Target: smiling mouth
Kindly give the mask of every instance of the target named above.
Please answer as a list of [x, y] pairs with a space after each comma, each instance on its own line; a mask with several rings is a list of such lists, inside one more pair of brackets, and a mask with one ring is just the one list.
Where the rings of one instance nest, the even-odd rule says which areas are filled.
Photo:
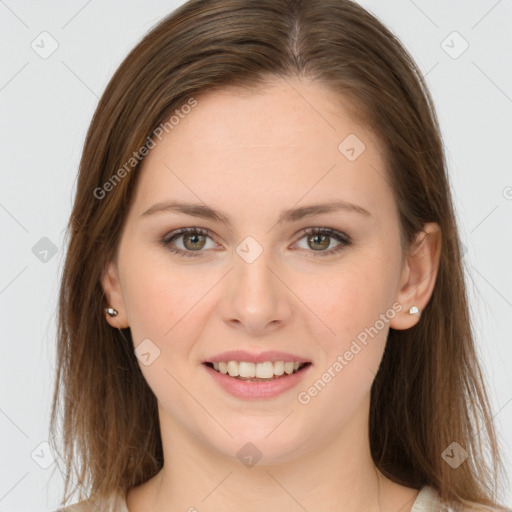
[[[250, 382], [266, 382], [275, 380], [289, 376], [302, 371], [307, 367], [312, 366], [310, 362], [303, 363], [278, 361], [274, 363], [270, 362], [262, 363], [251, 363], [231, 361], [215, 363], [207, 362], [203, 363], [213, 370], [219, 373], [238, 380]], [[261, 375], [259, 378], [255, 375]]]

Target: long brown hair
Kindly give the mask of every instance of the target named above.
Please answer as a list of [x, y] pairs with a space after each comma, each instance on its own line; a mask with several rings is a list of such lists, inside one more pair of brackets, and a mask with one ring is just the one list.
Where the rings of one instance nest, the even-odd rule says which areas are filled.
[[[75, 201], [68, 227], [67, 251], [59, 299], [57, 371], [50, 426], [52, 444], [57, 451], [61, 434], [66, 472], [63, 505], [78, 488], [79, 500], [90, 495], [103, 496], [125, 491], [148, 480], [162, 468], [163, 459], [156, 400], [142, 375], [135, 357], [129, 328], [119, 331], [109, 326], [104, 317], [105, 298], [100, 279], [107, 263], [115, 256], [122, 226], [129, 208], [144, 148], [151, 147], [160, 124], [171, 130], [170, 117], [203, 93], [234, 86], [254, 92], [277, 78], [303, 77], [328, 87], [342, 98], [348, 99], [360, 121], [364, 121], [381, 142], [388, 175], [399, 210], [403, 247], [406, 251], [426, 222], [439, 223], [443, 241], [436, 284], [430, 301], [416, 326], [407, 330], [390, 330], [382, 362], [371, 391], [370, 443], [374, 464], [391, 480], [416, 489], [431, 484], [445, 500], [497, 506], [501, 460], [488, 399], [476, 352], [469, 312], [460, 245], [438, 122], [432, 101], [419, 69], [395, 36], [368, 12], [351, 0], [191, 0], [177, 9], [155, 26], [122, 62], [101, 97], [87, 134], [80, 165]], [[455, 470], [441, 456], [454, 441], [467, 451], [468, 459]]]

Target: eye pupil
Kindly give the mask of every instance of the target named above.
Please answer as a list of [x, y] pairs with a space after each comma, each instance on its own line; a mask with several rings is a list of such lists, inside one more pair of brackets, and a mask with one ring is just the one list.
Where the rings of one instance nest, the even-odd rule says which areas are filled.
[[[327, 240], [327, 241], [326, 245], [325, 243], [319, 248], [322, 249], [329, 247], [329, 243], [328, 239], [331, 238], [327, 235], [317, 234], [312, 234], [308, 239], [308, 243], [311, 241], [315, 241], [312, 243], [317, 244], [322, 243], [314, 240], [323, 239], [323, 241]], [[318, 250], [316, 248], [312, 247], [314, 250]]]
[[[194, 234], [185, 234], [183, 237], [184, 244], [187, 249], [200, 249], [203, 247], [204, 243], [204, 235]], [[191, 243], [194, 245], [191, 247], [188, 246], [187, 243], [191, 238], [197, 239], [198, 238], [202, 238], [203, 245], [199, 247], [195, 246], [199, 243], [199, 244], [201, 243], [196, 241]]]

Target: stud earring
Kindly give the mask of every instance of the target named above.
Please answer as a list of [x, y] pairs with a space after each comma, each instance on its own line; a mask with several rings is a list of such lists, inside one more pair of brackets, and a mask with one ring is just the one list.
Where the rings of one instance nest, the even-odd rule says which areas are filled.
[[421, 314], [419, 308], [415, 306], [412, 306], [409, 310], [409, 314], [413, 315], [417, 314], [416, 315], [420, 316]]
[[118, 312], [116, 309], [109, 307], [107, 309], [106, 307], [104, 311], [111, 317], [113, 317], [117, 316]]

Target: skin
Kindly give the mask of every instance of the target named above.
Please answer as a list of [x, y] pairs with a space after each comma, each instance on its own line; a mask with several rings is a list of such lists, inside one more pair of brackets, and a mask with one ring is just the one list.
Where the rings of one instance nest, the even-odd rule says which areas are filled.
[[[165, 463], [163, 469], [153, 478], [128, 492], [127, 502], [130, 512], [190, 510], [261, 511], [409, 511], [419, 491], [391, 482], [376, 469], [370, 454], [368, 424], [371, 386], [381, 361], [389, 328], [408, 329], [421, 320], [407, 311], [414, 304], [422, 311], [430, 299], [436, 279], [441, 243], [439, 226], [427, 223], [412, 252], [402, 263], [398, 211], [388, 184], [378, 142], [373, 133], [349, 116], [341, 99], [317, 83], [282, 78], [258, 93], [229, 90], [201, 95], [196, 106], [144, 159], [130, 211], [124, 225], [116, 258], [107, 267], [101, 280], [110, 306], [119, 310], [116, 318], [105, 317], [113, 327], [130, 327], [135, 347], [148, 337], [161, 353], [148, 367], [138, 362], [145, 378], [158, 400]], [[200, 363], [209, 356], [231, 349], [287, 351], [307, 358], [313, 365], [303, 383], [277, 397], [258, 401], [235, 398], [223, 391]], [[307, 405], [300, 404], [296, 394], [309, 388], [349, 347], [358, 334], [374, 324], [395, 302], [403, 307]], [[177, 200], [206, 204], [231, 216], [232, 231], [218, 221], [169, 212], [140, 216], [157, 201]], [[369, 211], [371, 216], [340, 210], [281, 225], [275, 222], [283, 209], [336, 200], [348, 201]], [[203, 248], [201, 257], [176, 256], [160, 242], [167, 234], [185, 227], [197, 227], [210, 231], [207, 239], [180, 237], [173, 242], [174, 247], [191, 252]], [[306, 228], [333, 228], [350, 236], [353, 244], [327, 257], [318, 254], [340, 245], [334, 237], [323, 241], [303, 233]], [[348, 134], [355, 134], [367, 147], [355, 161], [349, 161], [337, 148]], [[235, 248], [250, 234], [264, 250], [252, 264], [240, 257]], [[263, 454], [254, 467], [246, 467], [235, 455], [249, 441]]]

